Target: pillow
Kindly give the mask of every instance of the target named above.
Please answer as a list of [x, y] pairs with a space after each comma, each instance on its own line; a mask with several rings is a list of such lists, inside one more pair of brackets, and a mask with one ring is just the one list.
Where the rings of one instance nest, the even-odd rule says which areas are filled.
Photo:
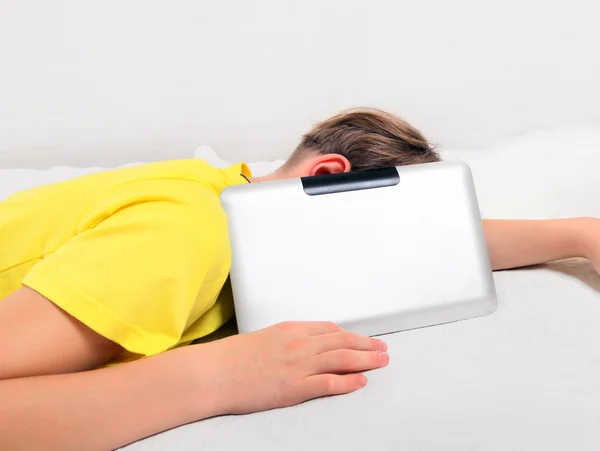
[[[195, 150], [194, 157], [199, 158], [216, 167], [223, 168], [235, 163], [237, 162], [227, 161], [219, 157], [215, 151], [210, 146], [202, 145]], [[273, 172], [283, 165], [286, 160], [260, 161], [246, 161], [242, 159], [249, 167], [252, 173], [255, 177], [266, 175]]]
[[[1, 200], [14, 193], [33, 187], [57, 182], [113, 168], [109, 167], [98, 167], [78, 168], [63, 166], [43, 170], [29, 169], [0, 169], [0, 200]], [[208, 146], [202, 144], [194, 151], [194, 157], [202, 159], [216, 167], [226, 167], [233, 164], [220, 158], [214, 150]], [[284, 160], [277, 161], [249, 163], [249, 166], [255, 176], [265, 175], [272, 172], [282, 165]], [[128, 167], [144, 163], [129, 163], [116, 168]]]
[[[564, 127], [554, 130], [534, 131], [512, 139], [494, 143], [486, 148], [473, 150], [447, 149], [441, 151], [443, 160], [463, 160], [471, 167], [477, 191], [481, 212], [484, 217], [515, 219], [536, 219], [581, 216], [600, 216], [600, 179], [595, 168], [600, 168], [600, 127]], [[207, 146], [201, 146], [196, 152], [195, 156], [223, 168], [233, 163], [220, 158], [214, 150]], [[275, 171], [285, 160], [247, 162], [254, 175], [258, 176]]]
[[480, 207], [484, 216], [502, 218], [525, 218], [536, 219], [583, 216], [600, 216], [600, 181], [595, 168], [600, 167], [600, 128], [572, 127], [553, 130], [532, 132], [510, 140], [499, 142], [480, 150], [449, 150], [442, 153], [445, 159], [461, 159], [471, 166], [477, 190]]
[[[0, 200], [1, 200], [14, 193], [33, 187], [57, 182], [112, 168], [94, 167], [82, 168], [64, 167], [54, 167], [46, 170], [24, 169], [0, 169]], [[130, 163], [118, 167], [127, 167], [137, 165], [142, 163]]]

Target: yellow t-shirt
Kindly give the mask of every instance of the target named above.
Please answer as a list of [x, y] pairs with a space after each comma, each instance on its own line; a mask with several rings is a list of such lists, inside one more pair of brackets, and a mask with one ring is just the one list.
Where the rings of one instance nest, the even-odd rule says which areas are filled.
[[221, 170], [197, 159], [153, 163], [98, 173], [20, 192], [0, 202], [0, 300], [25, 285], [42, 294], [58, 306], [103, 336], [119, 344], [127, 351], [120, 359], [152, 355], [190, 342], [213, 332], [233, 317], [233, 302], [227, 282], [231, 257], [226, 217], [219, 200], [220, 193], [227, 186], [244, 183], [252, 175], [243, 163]]

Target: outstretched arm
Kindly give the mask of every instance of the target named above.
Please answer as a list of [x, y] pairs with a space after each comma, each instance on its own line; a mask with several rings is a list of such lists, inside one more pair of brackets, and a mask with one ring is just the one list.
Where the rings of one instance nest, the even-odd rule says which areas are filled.
[[321, 322], [285, 323], [252, 333], [237, 335], [206, 344], [183, 347], [133, 362], [95, 370], [121, 349], [56, 307], [46, 298], [26, 287], [0, 301], [0, 450], [108, 450], [183, 424], [222, 414], [242, 414], [292, 405], [317, 397], [348, 393], [364, 386], [367, 380], [360, 372], [385, 366], [388, 360], [385, 344], [380, 340], [344, 331], [334, 324]]
[[47, 450], [110, 450], [173, 427], [217, 414], [217, 404], [211, 393], [210, 384], [201, 384], [201, 377], [191, 371], [192, 360], [186, 358], [187, 349], [183, 348], [146, 359], [109, 368], [77, 373], [13, 379], [0, 381], [0, 448], [10, 450], [26, 449]]
[[598, 270], [598, 257], [600, 257], [600, 219], [592, 218], [570, 218], [551, 220], [484, 220], [483, 222], [492, 268], [498, 270], [527, 266], [574, 257], [590, 258]]
[[[111, 368], [90, 371], [111, 359], [121, 348], [93, 331], [31, 289], [24, 287], [0, 302], [0, 449], [83, 449], [96, 450], [113, 449], [156, 432], [213, 414], [211, 397], [198, 393], [200, 387], [181, 352], [170, 352], [160, 356]], [[190, 397], [200, 400], [190, 405]]]

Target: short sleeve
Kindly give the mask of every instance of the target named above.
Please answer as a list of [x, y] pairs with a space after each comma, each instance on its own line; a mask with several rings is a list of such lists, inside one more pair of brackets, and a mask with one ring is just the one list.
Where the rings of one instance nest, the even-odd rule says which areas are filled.
[[225, 215], [215, 192], [199, 183], [185, 180], [141, 180], [114, 188], [94, 201], [83, 213], [72, 238], [36, 265], [23, 280], [23, 284], [35, 290], [98, 333], [119, 344], [132, 353], [150, 355], [162, 352], [177, 345], [187, 326], [212, 307], [228, 274], [230, 259]]

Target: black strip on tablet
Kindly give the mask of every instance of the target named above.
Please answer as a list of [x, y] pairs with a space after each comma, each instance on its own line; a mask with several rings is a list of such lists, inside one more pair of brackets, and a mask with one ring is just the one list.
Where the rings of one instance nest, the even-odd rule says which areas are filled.
[[390, 168], [385, 168], [325, 175], [308, 177], [301, 178], [302, 183], [305, 193], [312, 196], [378, 188], [397, 185], [400, 181], [400, 177], [396, 168], [392, 167]]

